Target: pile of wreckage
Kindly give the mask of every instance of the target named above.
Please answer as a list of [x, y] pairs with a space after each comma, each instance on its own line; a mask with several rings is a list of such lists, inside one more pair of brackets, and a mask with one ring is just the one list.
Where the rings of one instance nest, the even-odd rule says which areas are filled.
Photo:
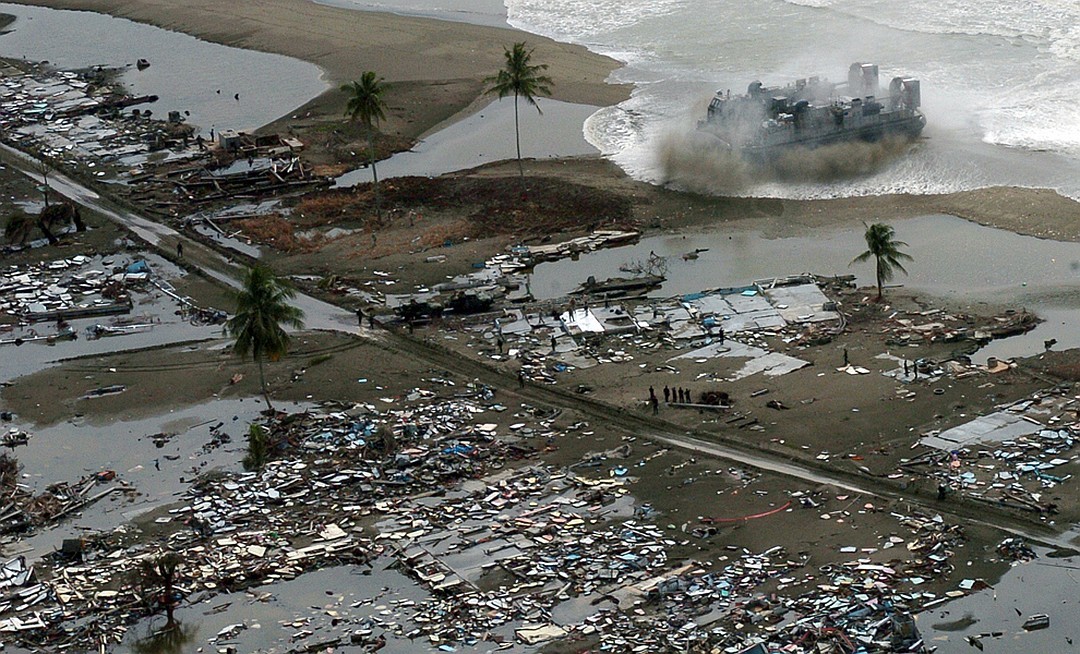
[[[92, 168], [98, 163], [111, 162], [132, 165], [143, 161], [152, 150], [186, 141], [193, 129], [177, 120], [169, 122], [150, 120], [151, 112], [134, 109], [129, 117], [120, 113], [123, 108], [156, 101], [156, 96], [130, 96], [100, 91], [101, 87], [78, 73], [37, 69], [31, 73], [5, 76], [0, 83], [4, 88], [4, 98], [0, 105], [0, 131], [11, 144], [26, 149], [33, 149], [53, 159], [77, 160]], [[95, 176], [105, 176], [105, 171], [92, 171]]]
[[917, 445], [926, 449], [902, 461], [901, 468], [906, 475], [915, 472], [926, 475], [939, 484], [939, 495], [960, 491], [965, 497], [999, 506], [1041, 513], [1054, 513], [1057, 507], [1043, 496], [1049, 491], [1073, 476], [1068, 472], [1078, 457], [1073, 451], [1080, 434], [1080, 404], [1077, 397], [1068, 395], [1065, 390], [1056, 388], [1034, 394], [1028, 398], [997, 407], [997, 411], [943, 431], [937, 430], [923, 434]]
[[476, 339], [470, 345], [494, 360], [517, 359], [524, 378], [537, 383], [555, 384], [560, 373], [610, 363], [633, 361], [635, 351], [695, 348], [671, 358], [669, 367], [679, 359], [699, 360], [716, 357], [734, 357], [750, 360], [731, 378], [736, 379], [758, 372], [776, 376], [809, 365], [806, 361], [769, 351], [765, 338], [780, 338], [793, 345], [826, 343], [843, 324], [843, 318], [812, 276], [797, 276], [788, 278], [760, 281], [746, 287], [723, 289], [660, 300], [624, 303], [609, 300], [591, 305], [574, 299], [564, 308], [546, 304], [507, 308], [498, 313], [463, 319], [464, 329]]
[[1035, 328], [1040, 320], [1036, 315], [1025, 311], [1008, 310], [1002, 315], [993, 317], [988, 324], [976, 325], [971, 317], [965, 315], [949, 313], [936, 308], [919, 311], [896, 312], [885, 321], [882, 328], [887, 337], [886, 344], [904, 346], [923, 343], [946, 343], [969, 342], [979, 345], [984, 345], [992, 340], [1019, 335]]
[[[391, 408], [381, 411], [373, 405], [338, 406], [276, 418], [263, 428], [275, 457], [258, 472], [219, 472], [196, 481], [178, 505], [160, 513], [153, 522], [169, 535], [157, 543], [132, 545], [128, 527], [66, 547], [32, 573], [19, 559], [7, 563], [0, 584], [0, 630], [6, 641], [25, 647], [97, 649], [120, 642], [133, 623], [156, 610], [145, 589], [131, 581], [143, 563], [174, 551], [183, 561], [174, 589], [190, 603], [218, 594], [289, 580], [319, 567], [391, 563], [416, 580], [428, 593], [419, 600], [397, 601], [374, 616], [360, 617], [341, 605], [328, 625], [294, 632], [287, 651], [299, 652], [371, 638], [421, 638], [442, 652], [487, 640], [501, 647], [534, 646], [553, 639], [583, 640], [612, 651], [712, 648], [740, 652], [760, 641], [781, 644], [783, 651], [804, 652], [828, 639], [859, 644], [869, 652], [918, 651], [908, 614], [943, 601], [930, 593], [907, 589], [949, 573], [949, 556], [962, 534], [936, 517], [894, 515], [912, 534], [907, 540], [890, 534], [878, 548], [855, 550], [851, 562], [814, 570], [804, 556], [791, 557], [778, 547], [760, 553], [738, 550], [714, 564], [690, 562], [673, 566], [670, 550], [691, 545], [690, 538], [648, 523], [628, 492], [633, 476], [600, 473], [598, 477], [540, 466], [510, 467], [507, 462], [535, 451], [526, 438], [551, 442], [588, 425], [555, 426], [559, 412], [524, 405], [495, 424], [484, 415], [509, 412], [486, 386], [460, 386], [438, 376], [427, 379], [439, 392], [419, 388], [384, 400]], [[803, 587], [811, 590], [793, 597], [761, 596], [759, 588], [768, 582], [778, 590]]]
[[24, 267], [11, 266], [0, 270], [0, 314], [21, 323], [32, 323], [46, 321], [61, 321], [81, 318], [112, 315], [129, 312], [132, 308], [129, 287], [147, 282], [150, 272], [148, 265], [142, 260], [123, 266], [113, 267], [112, 258], [96, 259], [81, 254], [69, 258], [40, 263]]
[[[476, 415], [487, 410], [502, 411], [488, 388], [455, 389], [454, 398], [437, 398], [433, 392], [417, 389], [405, 395], [403, 408], [381, 413], [370, 404], [318, 414], [297, 414], [275, 422], [267, 428], [276, 451], [286, 457], [268, 463], [262, 471], [209, 476], [193, 485], [185, 494], [185, 504], [156, 519], [157, 525], [177, 524], [164, 545], [125, 546], [124, 528], [76, 548], [78, 557], [57, 557], [35, 602], [12, 602], [0, 615], [0, 633], [13, 634], [10, 641], [29, 647], [60, 646], [88, 649], [120, 642], [130, 625], [150, 612], [138, 588], [129, 582], [141, 563], [166, 551], [183, 554], [183, 592], [225, 592], [293, 578], [309, 570], [330, 565], [362, 564], [379, 555], [382, 546], [360, 536], [362, 517], [372, 514], [378, 501], [407, 493], [420, 493], [446, 483], [482, 474], [488, 465], [500, 468], [506, 459], [519, 458], [530, 450], [496, 440], [494, 425], [473, 423]], [[106, 493], [87, 495], [84, 483], [65, 488], [91, 502]], [[61, 508], [52, 518], [69, 514], [68, 504], [41, 501], [44, 509]], [[22, 491], [23, 506], [35, 501]], [[542, 413], [525, 409], [523, 419]], [[12, 511], [12, 518], [26, 515], [26, 510]], [[12, 493], [19, 494], [16, 471]], [[95, 474], [94, 484], [105, 478]]]
[[247, 157], [227, 158], [220, 166], [206, 161], [180, 167], [168, 167], [160, 172], [139, 174], [132, 179], [140, 185], [131, 194], [132, 199], [148, 202], [157, 209], [184, 209], [192, 205], [239, 199], [261, 198], [271, 195], [306, 191], [330, 184], [328, 179], [314, 174], [310, 165], [288, 150], [278, 154], [274, 148], [268, 149], [277, 153]]
[[50, 485], [41, 493], [34, 496], [19, 480], [19, 467], [15, 458], [6, 454], [0, 454], [0, 535], [24, 533], [54, 523], [75, 512], [115, 492], [128, 490], [124, 484], [113, 485], [103, 490], [98, 490], [99, 486], [115, 481], [115, 473], [107, 471], [85, 476], [74, 483], [61, 482]]

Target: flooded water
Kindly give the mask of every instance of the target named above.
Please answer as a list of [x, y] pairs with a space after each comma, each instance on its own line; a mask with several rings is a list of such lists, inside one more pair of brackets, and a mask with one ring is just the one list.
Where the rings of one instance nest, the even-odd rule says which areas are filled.
[[[498, 161], [516, 158], [513, 98], [506, 98], [491, 103], [484, 109], [425, 138], [410, 151], [397, 154], [376, 164], [379, 178], [410, 176], [435, 176]], [[597, 107], [540, 99], [542, 116], [534, 107], [520, 106], [521, 147], [522, 157], [539, 159], [598, 154], [598, 150], [585, 139], [582, 126], [586, 118], [596, 111]], [[370, 169], [362, 168], [338, 177], [336, 187], [346, 187], [372, 180]], [[358, 151], [358, 158], [362, 159], [367, 155]]]
[[[1026, 336], [995, 342], [984, 354], [1006, 358], [1040, 352], [1043, 340], [1056, 337], [1059, 348], [1080, 347], [1080, 332], [1068, 326], [1080, 323], [1080, 294], [1074, 292], [1080, 279], [1080, 244], [1034, 238], [983, 226], [953, 216], [935, 215], [892, 222], [898, 239], [909, 244], [905, 249], [915, 259], [906, 265], [909, 275], [898, 274], [893, 283], [967, 304], [983, 302], [1027, 308], [1045, 316], [1048, 321]], [[651, 296], [667, 297], [718, 288], [743, 286], [755, 280], [808, 272], [823, 275], [855, 274], [860, 287], [874, 284], [874, 263], [848, 265], [865, 247], [862, 224], [779, 238], [769, 238], [760, 231], [719, 229], [706, 232], [648, 237], [633, 245], [585, 254], [575, 261], [569, 259], [537, 265], [529, 283], [533, 294], [542, 299], [555, 298], [574, 289], [592, 275], [599, 279], [630, 275], [619, 270], [620, 265], [647, 260], [650, 252], [668, 258], [667, 282]], [[684, 260], [683, 254], [698, 251], [698, 259]]]
[[[409, 579], [397, 571], [384, 569], [388, 561], [377, 561], [374, 570], [356, 567], [336, 567], [313, 571], [294, 580], [255, 587], [252, 593], [241, 592], [211, 596], [200, 601], [198, 595], [188, 599], [196, 602], [177, 610], [177, 619], [192, 631], [190, 645], [179, 651], [194, 651], [198, 648], [206, 648], [206, 641], [228, 626], [242, 624], [247, 625], [236, 638], [222, 640], [220, 644], [242, 643], [241, 651], [284, 651], [297, 641], [292, 637], [302, 630], [288, 625], [310, 614], [302, 629], [314, 632], [308, 643], [339, 635], [345, 630], [341, 622], [353, 623], [358, 630], [372, 618], [384, 619], [380, 613], [397, 600], [421, 601], [427, 595]], [[125, 643], [114, 651], [121, 652], [144, 651], [135, 642], [147, 633], [151, 625], [160, 627], [163, 621], [159, 618], [152, 621], [145, 620], [132, 628]], [[389, 638], [383, 652], [388, 654], [418, 651], [410, 640]], [[368, 647], [333, 647], [334, 652], [366, 652]], [[375, 627], [375, 634], [383, 632]]]
[[[1001, 637], [985, 637], [979, 650], [990, 652], [1072, 652], [1074, 640], [1080, 640], [1080, 628], [1075, 621], [1077, 594], [1080, 589], [1080, 561], [1074, 558], [1054, 559], [1044, 557], [1031, 562], [1015, 566], [992, 588], [983, 590], [918, 617], [918, 625], [929, 646], [938, 646], [937, 654], [968, 654], [977, 650], [966, 641], [966, 637], [988, 632], [1002, 632]], [[1021, 626], [1032, 614], [1044, 614], [1050, 616], [1050, 628], [1025, 632]], [[932, 628], [966, 618], [976, 622], [958, 631]]]
[[[48, 62], [62, 69], [81, 69], [97, 65], [126, 69], [120, 78], [133, 95], [157, 95], [160, 99], [152, 105], [140, 105], [140, 109], [150, 108], [155, 116], [165, 118], [170, 110], [191, 112], [186, 120], [207, 133], [211, 128], [245, 130], [257, 128], [278, 118], [330, 88], [316, 65], [287, 57], [212, 44], [184, 34], [90, 12], [60, 10], [0, 3], [0, 12], [15, 15], [17, 19], [0, 38], [0, 56]], [[140, 71], [134, 65], [139, 58], [149, 60], [150, 67]]]

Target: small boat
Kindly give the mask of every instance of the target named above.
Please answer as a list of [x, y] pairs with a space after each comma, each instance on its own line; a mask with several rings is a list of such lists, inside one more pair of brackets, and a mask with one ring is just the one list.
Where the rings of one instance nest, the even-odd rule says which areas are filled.
[[136, 63], [137, 70], [144, 70], [151, 66], [148, 60], [143, 58], [139, 58]]
[[11, 448], [18, 446], [27, 444], [31, 434], [16, 428], [11, 428], [10, 430], [0, 435], [0, 446]]
[[598, 281], [594, 277], [590, 276], [587, 281], [576, 289], [570, 292], [570, 295], [588, 295], [608, 297], [624, 297], [633, 293], [646, 292], [659, 286], [666, 280], [663, 276], [655, 275], [645, 275], [640, 277], [624, 278], [616, 277]]
[[1050, 619], [1048, 615], [1044, 614], [1035, 614], [1031, 616], [1023, 623], [1022, 628], [1026, 631], [1038, 630], [1048, 628], [1050, 625]]
[[95, 339], [105, 337], [129, 335], [131, 334], [147, 332], [152, 330], [154, 324], [147, 323], [143, 324], [137, 324], [117, 326], [112, 326], [97, 324], [86, 328], [88, 336]]

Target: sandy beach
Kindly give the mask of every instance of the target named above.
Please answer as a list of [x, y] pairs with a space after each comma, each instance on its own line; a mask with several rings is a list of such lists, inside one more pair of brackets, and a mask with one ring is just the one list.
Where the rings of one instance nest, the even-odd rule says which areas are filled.
[[[552, 98], [573, 103], [604, 106], [618, 103], [629, 96], [629, 87], [604, 82], [620, 63], [579, 47], [508, 29], [382, 13], [354, 11], [316, 4], [307, 0], [265, 0], [255, 3], [227, 3], [216, 0], [198, 0], [180, 5], [159, 0], [50, 0], [22, 3], [62, 9], [94, 11], [181, 32], [224, 45], [285, 55], [313, 63], [323, 69], [335, 88], [325, 95], [337, 96], [336, 86], [357, 79], [363, 71], [374, 70], [390, 84], [387, 100], [390, 110], [383, 132], [398, 132], [407, 137], [417, 137], [450, 116], [480, 108], [476, 102], [483, 94], [483, 79], [495, 73], [503, 64], [503, 48], [524, 39], [535, 52], [535, 61], [549, 65], [548, 72], [555, 80]], [[334, 105], [336, 116], [342, 112]]]

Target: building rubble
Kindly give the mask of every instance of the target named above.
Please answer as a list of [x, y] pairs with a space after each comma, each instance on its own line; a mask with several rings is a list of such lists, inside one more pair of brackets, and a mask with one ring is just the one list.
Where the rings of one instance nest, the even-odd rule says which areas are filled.
[[124, 108], [156, 101], [156, 96], [132, 97], [115, 91], [107, 79], [108, 71], [97, 69], [83, 72], [53, 71], [43, 67], [35, 67], [28, 71], [5, 75], [0, 83], [5, 87], [4, 99], [0, 104], [0, 128], [11, 145], [39, 152], [53, 160], [62, 160], [94, 177], [107, 177], [106, 164], [130, 166], [146, 160], [152, 151], [164, 148], [169, 142], [177, 146], [189, 138], [193, 129], [178, 118], [173, 121], [151, 120], [151, 111], [135, 109], [129, 114], [121, 113]]
[[[177, 303], [179, 315], [193, 324], [220, 324], [226, 317], [225, 313], [211, 307], [202, 307], [188, 297], [178, 294], [173, 286], [154, 271], [144, 258], [132, 260], [113, 256], [91, 256], [81, 255], [23, 266], [10, 266], [0, 270], [0, 346], [40, 341], [45, 342], [77, 338], [81, 335], [67, 321], [95, 318], [103, 321], [87, 327], [85, 336], [92, 338], [138, 333], [151, 330], [160, 320], [152, 316], [129, 316], [137, 301], [141, 304], [148, 295], [158, 291]], [[41, 325], [55, 320], [55, 326]]]
[[902, 474], [921, 473], [939, 484], [939, 494], [958, 492], [974, 500], [1025, 511], [1052, 514], [1057, 508], [1048, 497], [1049, 491], [1072, 478], [1070, 470], [1079, 456], [1074, 452], [1080, 428], [1080, 402], [1058, 387], [1040, 392], [1022, 400], [999, 407], [997, 412], [979, 417], [947, 430], [924, 433], [916, 445], [923, 449], [901, 461]]
[[[155, 606], [132, 580], [143, 561], [174, 551], [184, 560], [176, 587], [187, 605], [226, 592], [266, 589], [315, 569], [339, 565], [397, 567], [427, 591], [421, 599], [395, 602], [374, 616], [354, 615], [342, 605], [329, 625], [296, 628], [280, 651], [299, 652], [380, 638], [410, 638], [444, 652], [485, 641], [510, 650], [534, 647], [552, 639], [570, 639], [611, 651], [678, 650], [740, 652], [762, 640], [790, 652], [811, 652], [813, 643], [831, 639], [860, 643], [868, 652], [916, 651], [917, 634], [906, 616], [962, 591], [939, 595], [919, 588], [947, 580], [950, 553], [963, 540], [960, 530], [933, 516], [893, 513], [897, 528], [872, 547], [851, 548], [850, 561], [822, 567], [776, 547], [760, 553], [735, 549], [713, 562], [672, 560], [672, 550], [709, 535], [653, 525], [654, 511], [633, 502], [633, 475], [515, 463], [536, 453], [535, 442], [557, 443], [588, 424], [560, 425], [560, 411], [525, 405], [512, 409], [500, 403], [490, 388], [476, 384], [457, 385], [437, 373], [426, 380], [432, 390], [417, 388], [375, 404], [332, 404], [304, 413], [278, 416], [263, 426], [276, 455], [260, 472], [214, 472], [196, 481], [177, 504], [157, 512], [151, 523], [166, 534], [151, 543], [133, 544], [129, 526], [81, 539], [78, 544], [31, 564], [17, 559], [6, 564], [0, 582], [0, 629], [7, 641], [25, 647], [108, 649]], [[783, 511], [827, 511], [828, 493], [791, 492]]]
[[517, 360], [524, 378], [535, 383], [556, 384], [560, 373], [611, 363], [634, 362], [635, 353], [660, 349], [689, 350], [670, 359], [667, 366], [673, 371], [679, 359], [701, 360], [718, 356], [750, 360], [732, 377], [736, 379], [756, 373], [783, 374], [809, 364], [805, 361], [769, 350], [768, 338], [779, 338], [790, 344], [827, 342], [842, 325], [842, 317], [811, 275], [780, 279], [762, 280], [744, 288], [724, 289], [667, 299], [609, 300], [593, 303], [572, 299], [561, 308], [550, 303], [520, 305], [497, 312], [462, 318], [460, 331], [471, 338], [466, 346], [479, 350], [482, 355], [495, 360]]

